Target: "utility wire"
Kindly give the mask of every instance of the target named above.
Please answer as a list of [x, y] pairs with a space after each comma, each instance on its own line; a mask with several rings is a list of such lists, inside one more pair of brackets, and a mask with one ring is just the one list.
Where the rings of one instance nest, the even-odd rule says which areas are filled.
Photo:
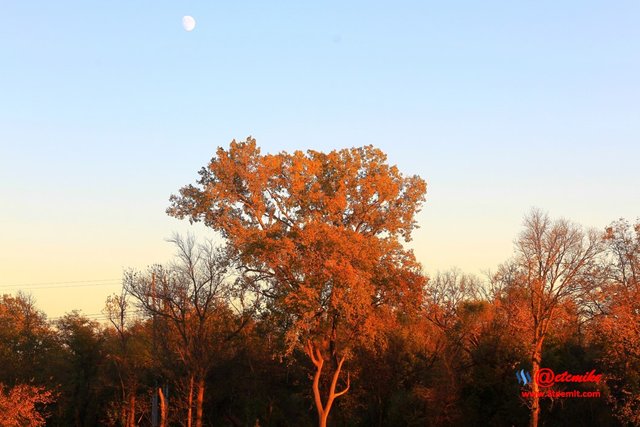
[[50, 285], [0, 285], [0, 290], [4, 290], [8, 291], [13, 290], [37, 290], [48, 289], [71, 288], [91, 287], [106, 286], [111, 286], [121, 284], [121, 280], [114, 280], [109, 282], [89, 283], [83, 281], [73, 282], [66, 282], [69, 283], [85, 283], [83, 284], [63, 284], [57, 285], [53, 283]]
[[[81, 318], [87, 318], [91, 320], [108, 320], [110, 315], [103, 313], [84, 314], [79, 312], [78, 315]], [[127, 310], [125, 317], [129, 317], [132, 315], [136, 315], [145, 313], [144, 310], [138, 310]], [[46, 319], [52, 321], [57, 321], [66, 317], [68, 315], [60, 315], [62, 316], [57, 316]]]
[[110, 283], [89, 284], [81, 285], [70, 285], [50, 286], [28, 287], [6, 289], [11, 291], [12, 289], [19, 290], [44, 290], [49, 289], [72, 288], [94, 287], [103, 286], [110, 286], [119, 285], [121, 282], [114, 282]]
[[50, 285], [61, 285], [83, 283], [106, 282], [118, 282], [122, 280], [119, 278], [115, 278], [113, 279], [100, 279], [84, 280], [68, 281], [46, 282], [19, 283], [0, 284], [0, 288], [11, 287], [39, 286]]

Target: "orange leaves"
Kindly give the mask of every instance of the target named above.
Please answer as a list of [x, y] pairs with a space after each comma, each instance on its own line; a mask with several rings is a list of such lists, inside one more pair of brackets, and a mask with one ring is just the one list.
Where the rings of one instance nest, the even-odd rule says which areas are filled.
[[[615, 415], [623, 423], [637, 426], [640, 422], [640, 413], [638, 409], [640, 402], [640, 387], [637, 374], [640, 370], [640, 292], [637, 288], [637, 283], [630, 282], [613, 284], [608, 290], [610, 298], [608, 312], [593, 325], [593, 334], [605, 349], [602, 362], [606, 368], [606, 380], [609, 391], [609, 400], [613, 405]], [[625, 274], [619, 273], [619, 278], [623, 278]]]
[[424, 200], [426, 185], [420, 177], [404, 177], [395, 166], [388, 166], [384, 152], [370, 146], [324, 152], [313, 151], [262, 155], [252, 138], [243, 142], [233, 141], [228, 149], [219, 149], [207, 168], [203, 168], [197, 186], [184, 187], [178, 196], [172, 196], [168, 214], [181, 218], [187, 217], [194, 221], [204, 220], [206, 224], [222, 233], [241, 256], [247, 271], [259, 271], [259, 277], [264, 280], [275, 311], [289, 317], [286, 335], [290, 345], [295, 345], [301, 334], [307, 336], [332, 335], [334, 341], [358, 339], [376, 335], [374, 316], [390, 313], [380, 308], [385, 305], [400, 307], [409, 299], [420, 300], [421, 270], [412, 253], [403, 249], [398, 239], [409, 239], [415, 224], [414, 217]]
[[172, 196], [168, 214], [181, 218], [187, 217], [195, 221], [204, 220], [207, 224], [234, 239], [241, 234], [240, 229], [260, 227], [269, 228], [278, 223], [296, 226], [319, 221], [339, 227], [345, 227], [363, 233], [400, 235], [410, 238], [411, 229], [415, 226], [413, 218], [424, 199], [426, 184], [418, 176], [404, 178], [396, 167], [387, 166], [385, 154], [371, 146], [334, 151], [327, 154], [315, 151], [261, 155], [253, 138], [241, 143], [232, 142], [228, 150], [218, 149], [217, 155], [200, 173], [199, 187], [189, 186], [182, 188], [179, 196]]
[[52, 403], [54, 400], [52, 392], [41, 387], [21, 384], [15, 386], [9, 390], [5, 390], [4, 386], [0, 383], [0, 425], [4, 427], [41, 426], [46, 425], [45, 416], [42, 411], [42, 406]]

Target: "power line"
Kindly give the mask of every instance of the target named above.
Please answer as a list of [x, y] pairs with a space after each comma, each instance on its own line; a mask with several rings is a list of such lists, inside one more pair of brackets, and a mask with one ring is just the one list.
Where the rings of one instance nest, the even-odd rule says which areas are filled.
[[[78, 311], [77, 315], [81, 318], [86, 318], [90, 320], [109, 320], [109, 315], [105, 313], [84, 314]], [[139, 309], [132, 310], [127, 310], [125, 317], [129, 317], [137, 315], [144, 314], [146, 311]], [[49, 321], [57, 321], [67, 317], [70, 313], [64, 315], [56, 316], [48, 318]]]
[[[49, 286], [28, 287], [16, 288], [11, 288], [18, 290], [44, 290], [49, 289], [72, 288], [94, 287], [103, 286], [110, 286], [119, 285], [121, 282], [113, 282], [109, 283], [98, 283], [94, 284], [76, 285], [71, 285]], [[6, 289], [9, 290], [11, 289]]]
[[[26, 285], [0, 285], [0, 291], [12, 291], [19, 290], [17, 291], [26, 290], [28, 291], [35, 290], [58, 289], [63, 288], [76, 288], [91, 287], [110, 286], [119, 285], [123, 282], [119, 280], [113, 280], [109, 281], [97, 281], [92, 283], [83, 281], [65, 282], [49, 282], [52, 284]], [[61, 283], [59, 285], [55, 283]], [[63, 284], [65, 283], [71, 283], [69, 284]]]
[[67, 284], [82, 283], [105, 282], [113, 282], [120, 281], [120, 278], [113, 278], [111, 279], [99, 279], [83, 280], [69, 281], [47, 282], [20, 283], [0, 284], [0, 288], [11, 287], [38, 286], [43, 285], [58, 285]]

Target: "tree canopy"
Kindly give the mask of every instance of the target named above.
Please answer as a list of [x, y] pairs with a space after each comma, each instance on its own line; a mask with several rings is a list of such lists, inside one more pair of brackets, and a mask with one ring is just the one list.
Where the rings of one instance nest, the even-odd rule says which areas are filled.
[[246, 276], [260, 294], [268, 297], [270, 313], [284, 318], [286, 354], [303, 346], [317, 369], [314, 391], [319, 412], [323, 413], [317, 381], [323, 366], [323, 351], [327, 352], [334, 366], [327, 405], [330, 409], [338, 375], [353, 343], [370, 345], [383, 336], [379, 332], [397, 310], [409, 311], [411, 305], [419, 306], [423, 282], [420, 267], [411, 251], [403, 248], [401, 241], [409, 241], [416, 224], [415, 216], [425, 198], [426, 184], [419, 176], [404, 177], [395, 166], [388, 166], [385, 154], [371, 146], [339, 150], [326, 153], [314, 151], [262, 155], [254, 139], [243, 142], [232, 142], [228, 150], [220, 148], [207, 167], [202, 168], [196, 185], [183, 186], [179, 196], [172, 196], [168, 214], [203, 222], [226, 238], [239, 257]]
[[201, 169], [197, 185], [182, 187], [179, 196], [172, 196], [168, 213], [179, 218], [201, 221], [221, 233], [238, 253], [246, 271], [260, 287], [260, 292], [271, 298], [273, 310], [289, 314], [291, 325], [288, 334], [288, 349], [305, 342], [300, 337], [319, 336], [323, 338], [335, 331], [338, 322], [358, 330], [358, 337], [371, 337], [376, 332], [366, 329], [372, 311], [386, 304], [397, 307], [420, 297], [420, 268], [411, 251], [403, 249], [400, 240], [409, 241], [416, 225], [415, 216], [424, 200], [426, 184], [419, 176], [404, 177], [395, 166], [388, 166], [384, 153], [370, 146], [322, 153], [314, 151], [262, 155], [254, 139], [243, 142], [232, 142], [228, 150], [220, 148], [207, 167]]

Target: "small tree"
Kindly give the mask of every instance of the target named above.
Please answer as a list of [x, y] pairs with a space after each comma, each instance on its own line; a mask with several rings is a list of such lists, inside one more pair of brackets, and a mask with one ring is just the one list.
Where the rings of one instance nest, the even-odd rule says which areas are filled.
[[120, 402], [117, 409], [121, 425], [128, 427], [134, 427], [136, 423], [137, 394], [144, 373], [151, 365], [151, 351], [148, 327], [138, 319], [132, 318], [130, 311], [130, 303], [125, 289], [121, 294], [113, 294], [107, 298], [104, 311], [113, 328], [106, 331], [107, 339], [108, 358], [112, 363], [117, 373], [120, 387]]
[[102, 408], [99, 404], [101, 384], [100, 371], [105, 360], [104, 335], [99, 323], [75, 311], [74, 311], [65, 315], [56, 322], [59, 333], [59, 337], [65, 350], [63, 362], [65, 375], [61, 387], [61, 409], [66, 410], [65, 422], [69, 425], [81, 426], [88, 425], [96, 425], [101, 417]]
[[171, 240], [178, 249], [177, 262], [167, 266], [154, 266], [146, 273], [131, 271], [125, 275], [124, 285], [127, 292], [135, 298], [143, 310], [157, 321], [158, 338], [181, 362], [188, 376], [187, 406], [187, 425], [191, 427], [193, 418], [192, 412], [195, 392], [195, 426], [201, 427], [203, 422], [203, 407], [206, 377], [223, 350], [227, 341], [240, 330], [249, 317], [245, 312], [237, 320], [230, 309], [233, 293], [233, 269], [226, 252], [209, 242], [198, 246], [193, 237], [183, 238], [176, 236]]
[[36, 308], [35, 301], [32, 296], [20, 292], [16, 295], [0, 295], [0, 382], [10, 386], [17, 383], [30, 383], [34, 381], [38, 384], [53, 387], [54, 383], [51, 379], [58, 376], [59, 372], [53, 365], [52, 361], [60, 351], [60, 347], [54, 331], [46, 318], [45, 314]]
[[[344, 363], [356, 343], [371, 345], [384, 334], [378, 334], [392, 317], [420, 301], [423, 279], [413, 253], [402, 248], [400, 239], [409, 240], [416, 225], [414, 217], [424, 199], [426, 185], [418, 176], [404, 177], [395, 166], [388, 166], [384, 153], [370, 146], [322, 153], [315, 151], [262, 155], [253, 138], [241, 143], [232, 142], [229, 150], [219, 149], [209, 165], [201, 170], [197, 186], [190, 185], [180, 189], [180, 196], [172, 196], [168, 213], [175, 217], [204, 222], [224, 236], [240, 258], [245, 274], [259, 295], [267, 297], [269, 313], [279, 318], [284, 334], [285, 354], [302, 347], [314, 365], [313, 393], [320, 426], [324, 426], [335, 398], [349, 389], [349, 377], [341, 391], [335, 391]], [[323, 394], [321, 377], [327, 360], [331, 368], [328, 390]]]

